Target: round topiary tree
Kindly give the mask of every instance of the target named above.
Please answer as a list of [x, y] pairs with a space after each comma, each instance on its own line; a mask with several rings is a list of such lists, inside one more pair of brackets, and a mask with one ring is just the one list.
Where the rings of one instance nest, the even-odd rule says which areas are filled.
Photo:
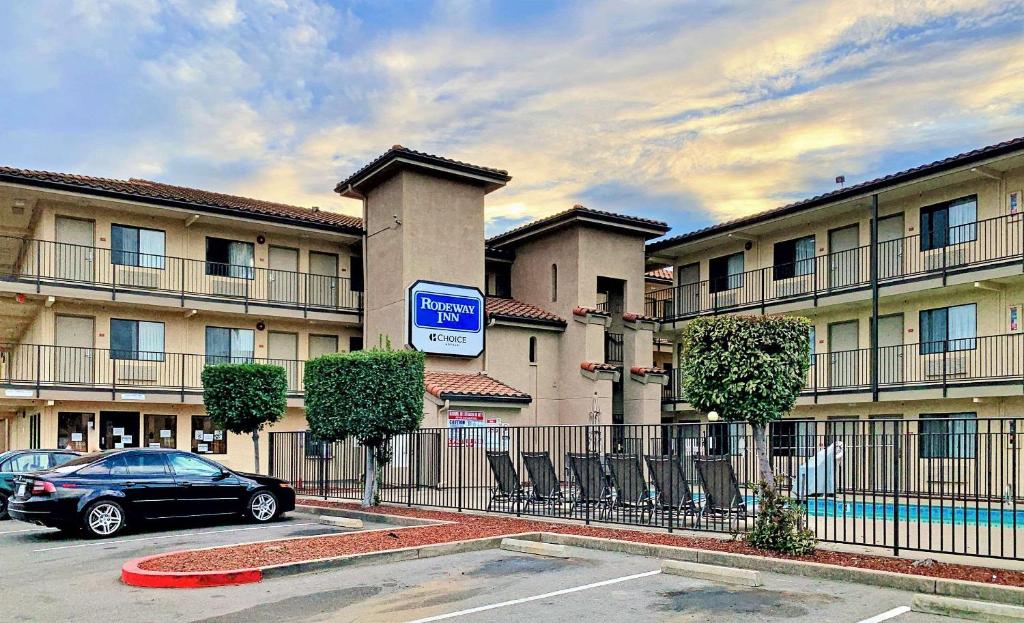
[[779, 419], [792, 410], [799, 394], [805, 385], [809, 368], [809, 320], [802, 318], [763, 316], [718, 316], [693, 319], [684, 329], [680, 366], [682, 370], [682, 387], [685, 398], [696, 409], [704, 412], [717, 411], [725, 421], [746, 421], [751, 427], [761, 480], [774, 488], [775, 479], [768, 452], [766, 431], [769, 423]]
[[255, 473], [260, 473], [259, 432], [265, 426], [281, 420], [287, 407], [287, 377], [283, 366], [250, 363], [234, 364], [228, 363], [207, 366], [202, 370], [203, 402], [207, 413], [217, 426], [237, 434], [251, 434], [254, 446]]
[[325, 442], [337, 441], [353, 436], [366, 450], [366, 459], [363, 506], [369, 506], [374, 502], [378, 469], [390, 461], [390, 442], [395, 436], [415, 432], [423, 421], [424, 357], [422, 352], [407, 350], [396, 351], [384, 348], [377, 349], [327, 355], [306, 362], [304, 378], [306, 414], [311, 433], [317, 440]]

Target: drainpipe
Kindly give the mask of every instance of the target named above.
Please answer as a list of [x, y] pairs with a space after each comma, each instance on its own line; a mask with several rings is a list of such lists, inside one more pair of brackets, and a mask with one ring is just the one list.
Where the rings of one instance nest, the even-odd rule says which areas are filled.
[[878, 402], [879, 396], [878, 384], [879, 378], [878, 369], [879, 365], [878, 326], [878, 282], [879, 270], [878, 235], [878, 195], [873, 193], [871, 207], [872, 211], [870, 233], [870, 270], [872, 309], [870, 329], [870, 377], [872, 397], [872, 402]]
[[[482, 373], [486, 375], [488, 368], [488, 352], [485, 346], [483, 353], [483, 358]], [[486, 325], [485, 330], [489, 329], [495, 325], [495, 320], [492, 318], [488, 320]], [[486, 342], [486, 336], [485, 339]]]

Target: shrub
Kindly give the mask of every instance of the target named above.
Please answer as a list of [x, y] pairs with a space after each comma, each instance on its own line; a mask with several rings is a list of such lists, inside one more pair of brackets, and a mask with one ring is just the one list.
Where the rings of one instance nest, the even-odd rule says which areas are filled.
[[376, 476], [379, 466], [390, 462], [389, 449], [391, 439], [398, 435], [412, 433], [420, 427], [423, 415], [424, 373], [424, 355], [420, 351], [377, 349], [326, 355], [307, 362], [304, 377], [306, 414], [311, 433], [317, 440], [327, 442], [342, 440], [352, 436], [367, 449], [366, 468], [363, 506], [370, 506], [376, 489]]
[[746, 539], [749, 544], [756, 547], [793, 555], [804, 555], [812, 553], [815, 548], [815, 540], [812, 532], [803, 526], [804, 508], [800, 503], [790, 498], [779, 495], [779, 482], [774, 486], [767, 486], [768, 482], [762, 481], [758, 487], [758, 511], [753, 527], [746, 535]]
[[237, 434], [251, 434], [254, 446], [255, 473], [260, 471], [259, 448], [259, 431], [268, 424], [279, 421], [284, 415], [287, 405], [287, 379], [285, 369], [275, 365], [246, 363], [242, 364], [220, 364], [207, 366], [202, 370], [203, 402], [207, 413], [216, 425]]

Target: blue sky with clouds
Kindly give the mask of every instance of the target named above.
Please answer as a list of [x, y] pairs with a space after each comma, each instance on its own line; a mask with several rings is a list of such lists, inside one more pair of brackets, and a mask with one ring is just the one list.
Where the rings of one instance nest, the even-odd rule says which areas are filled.
[[281, 0], [57, 0], [0, 3], [0, 164], [113, 177], [138, 177], [354, 213], [359, 207], [332, 194], [334, 183], [394, 143], [511, 171], [513, 183], [487, 198], [490, 233], [578, 204], [667, 220], [677, 233], [830, 190], [841, 172], [851, 183], [1024, 134], [1024, 2], [923, 1], [707, 2], [421, 2]]

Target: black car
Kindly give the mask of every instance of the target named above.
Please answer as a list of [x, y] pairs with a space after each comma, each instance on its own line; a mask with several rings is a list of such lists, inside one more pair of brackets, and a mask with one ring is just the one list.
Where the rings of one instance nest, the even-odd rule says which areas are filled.
[[287, 482], [266, 476], [235, 472], [205, 458], [188, 452], [156, 449], [132, 449], [128, 450], [111, 450], [79, 457], [50, 470], [16, 477], [15, 492], [9, 503], [9, 514], [14, 519], [73, 532], [80, 529], [90, 536], [99, 538], [112, 537], [136, 520], [221, 516], [244, 516], [255, 522], [266, 523], [295, 508], [295, 492]]
[[0, 520], [7, 519], [7, 504], [14, 491], [14, 478], [21, 474], [48, 469], [58, 466], [80, 455], [80, 453], [69, 450], [61, 450], [33, 449], [31, 450], [17, 450], [0, 453]]

